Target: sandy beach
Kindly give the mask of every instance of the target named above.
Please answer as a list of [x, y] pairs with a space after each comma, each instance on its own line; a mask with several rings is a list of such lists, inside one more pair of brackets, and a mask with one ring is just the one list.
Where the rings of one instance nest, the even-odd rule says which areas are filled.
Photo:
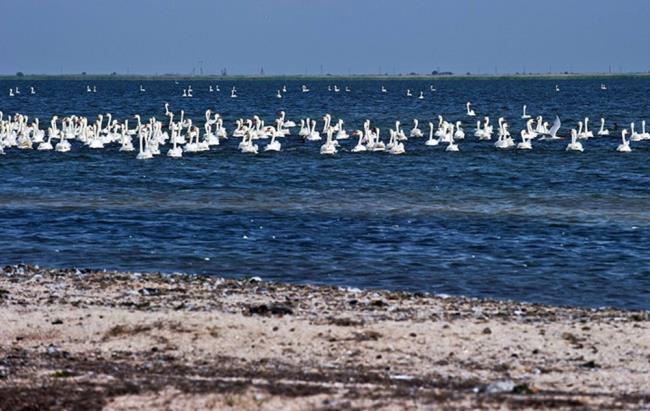
[[650, 409], [650, 316], [648, 312], [570, 308], [408, 293], [269, 283], [256, 277], [241, 281], [201, 276], [43, 269], [31, 266], [6, 266], [0, 273], [0, 410], [56, 409], [163, 410], [242, 409], [258, 410], [419, 409]]

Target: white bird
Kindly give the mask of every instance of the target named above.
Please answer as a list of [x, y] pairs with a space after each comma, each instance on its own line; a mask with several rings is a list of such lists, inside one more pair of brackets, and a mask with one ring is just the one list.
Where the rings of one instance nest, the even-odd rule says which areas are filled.
[[641, 133], [644, 140], [646, 140], [650, 139], [650, 132], [647, 132], [646, 129], [646, 122], [644, 119], [642, 122], [642, 133]]
[[597, 135], [602, 136], [609, 136], [610, 134], [609, 130], [607, 129], [605, 129], [605, 119], [601, 117], [600, 122], [601, 120], [601, 125]]
[[527, 114], [526, 109], [527, 111], [527, 105], [523, 105], [523, 113], [521, 118], [524, 119], [530, 119], [531, 117], [531, 116]]
[[577, 151], [582, 152], [584, 151], [583, 147], [581, 143], [577, 141], [578, 135], [577, 131], [573, 128], [571, 131], [571, 142], [567, 145], [566, 150], [567, 151]]
[[413, 122], [414, 122], [414, 126], [411, 130], [409, 135], [410, 137], [419, 138], [423, 136], [423, 134], [421, 130], [418, 127], [419, 122], [418, 119], [414, 119]]
[[353, 136], [358, 136], [359, 138], [357, 145], [353, 148], [352, 148], [351, 152], [355, 153], [359, 152], [363, 152], [367, 151], [367, 148], [362, 142], [364, 135], [362, 131], [361, 130], [357, 130], [352, 133]]
[[431, 122], [429, 122], [429, 137], [427, 141], [425, 143], [426, 146], [435, 146], [439, 145], [439, 139], [434, 139], [434, 124]]
[[629, 143], [630, 142], [626, 140], [626, 136], [628, 132], [627, 129], [623, 129], [621, 133], [622, 140], [622, 144], [621, 144], [617, 147], [617, 151], [620, 152], [624, 152], [626, 153], [631, 152], [631, 148]]
[[459, 150], [458, 144], [455, 143], [453, 138], [454, 132], [454, 125], [450, 124], [448, 128], [448, 136], [447, 141], [449, 141], [449, 143], [445, 150], [445, 151], [452, 152], [458, 152]]
[[326, 132], [327, 137], [326, 138], [326, 142], [321, 146], [320, 150], [320, 154], [323, 155], [333, 155], [337, 153], [337, 149], [335, 145], [332, 140], [333, 130], [333, 128], [329, 127], [328, 128]]
[[283, 136], [281, 130], [283, 122], [282, 118], [281, 119], [276, 120], [276, 127], [272, 133], [271, 141], [265, 146], [264, 151], [270, 151], [279, 152], [281, 149], [281, 143], [275, 139], [276, 137]]
[[473, 117], [477, 115], [476, 114], [475, 112], [471, 107], [471, 102], [468, 101], [466, 104], [467, 116]]
[[461, 121], [457, 121], [456, 124], [456, 130], [454, 134], [454, 139], [457, 140], [463, 140], [465, 137], [465, 133], [463, 129], [462, 130], [462, 125]]
[[630, 124], [631, 132], [630, 140], [635, 142], [642, 141], [643, 139], [643, 134], [641, 133], [636, 132], [635, 127], [635, 123], [633, 122]]
[[531, 140], [532, 140], [531, 134], [526, 130], [521, 130], [520, 134], [521, 136], [522, 141], [521, 142], [517, 144], [517, 149], [526, 150], [531, 150], [532, 148]]

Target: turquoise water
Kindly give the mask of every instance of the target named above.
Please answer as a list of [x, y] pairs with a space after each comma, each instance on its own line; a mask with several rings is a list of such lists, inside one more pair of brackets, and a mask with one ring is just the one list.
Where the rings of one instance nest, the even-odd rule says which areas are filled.
[[[207, 107], [221, 113], [230, 132], [235, 119], [259, 114], [269, 124], [282, 108], [292, 120], [321, 117], [326, 111], [345, 120], [348, 131], [359, 128], [366, 118], [382, 129], [385, 142], [394, 120], [401, 120], [408, 135], [414, 117], [425, 123], [441, 114], [450, 121], [462, 120], [468, 135], [457, 153], [444, 152], [444, 146], [426, 147], [422, 138], [406, 141], [406, 155], [394, 156], [384, 153], [349, 153], [357, 139], [344, 141], [336, 157], [319, 156], [320, 142], [304, 142], [295, 135], [282, 140], [283, 152], [250, 156], [237, 151], [238, 139], [231, 138], [208, 152], [187, 154], [181, 159], [157, 158], [143, 162], [113, 146], [97, 151], [74, 144], [70, 153], [9, 149], [0, 159], [0, 264], [25, 262], [58, 267], [82, 267], [169, 272], [178, 271], [232, 277], [258, 275], [268, 280], [396, 289], [559, 304], [650, 309], [650, 141], [632, 143], [633, 153], [617, 154], [621, 128], [648, 117], [649, 79], [607, 80], [610, 90], [600, 91], [600, 79], [583, 80], [524, 80], [438, 81], [432, 94], [426, 81], [337, 81], [338, 86], [350, 85], [351, 93], [327, 92], [328, 81], [310, 81], [311, 93], [300, 93], [301, 82], [254, 81], [191, 82], [194, 99], [180, 97], [189, 82], [159, 81], [96, 81], [97, 93], [85, 93], [86, 83], [74, 81], [0, 82], [0, 108], [5, 114], [19, 112], [40, 118], [42, 128], [54, 114], [95, 116], [110, 111], [119, 121], [136, 113], [163, 119], [166, 100], [177, 114], [181, 109], [201, 125]], [[584, 140], [585, 153], [565, 152], [566, 141], [533, 141], [533, 151], [497, 150], [492, 143], [473, 138], [474, 121], [465, 116], [464, 102], [471, 100], [480, 115], [507, 117], [514, 137], [523, 126], [521, 106], [550, 120], [558, 113], [564, 125], [558, 134], [563, 136], [585, 116], [592, 118], [594, 131], [601, 115], [606, 118], [613, 137]], [[425, 100], [404, 97], [405, 89], [424, 92]], [[24, 94], [10, 99], [5, 91], [18, 84]], [[282, 100], [274, 95], [285, 83], [289, 90]], [[208, 93], [208, 84], [219, 84], [221, 93]], [[236, 84], [239, 98], [229, 99], [229, 89]], [[30, 85], [36, 86], [37, 95], [26, 95]], [[389, 92], [378, 92], [383, 83]], [[141, 82], [147, 93], [137, 91]]]

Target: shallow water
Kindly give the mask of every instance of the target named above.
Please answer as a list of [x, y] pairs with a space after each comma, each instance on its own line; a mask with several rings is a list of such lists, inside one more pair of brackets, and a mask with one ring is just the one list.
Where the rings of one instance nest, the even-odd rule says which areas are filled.
[[[234, 137], [209, 152], [190, 154], [176, 160], [161, 157], [139, 162], [133, 153], [120, 153], [115, 146], [97, 152], [74, 143], [70, 153], [9, 150], [0, 159], [0, 264], [27, 262], [49, 266], [192, 272], [231, 277], [258, 275], [269, 280], [425, 291], [559, 304], [650, 309], [650, 141], [632, 143], [633, 152], [625, 155], [616, 152], [622, 126], [648, 117], [650, 79], [608, 79], [609, 91], [600, 91], [600, 79], [583, 80], [452, 80], [436, 82], [437, 92], [428, 92], [430, 81], [385, 81], [388, 94], [379, 93], [380, 81], [335, 81], [341, 86], [350, 85], [351, 93], [327, 92], [327, 81], [310, 81], [311, 93], [299, 92], [301, 82], [255, 81], [191, 82], [195, 94], [192, 100], [180, 97], [186, 81], [95, 81], [97, 93], [85, 93], [86, 82], [68, 81], [0, 82], [0, 109], [6, 113], [20, 112], [40, 118], [42, 127], [52, 115], [113, 113], [120, 120], [135, 113], [163, 118], [165, 100], [177, 114], [182, 109], [202, 125], [204, 109], [211, 108], [222, 114], [230, 131], [235, 118], [259, 115], [270, 123], [280, 108], [294, 121], [307, 116], [319, 118], [326, 112], [345, 120], [348, 131], [359, 128], [366, 117], [381, 129], [385, 141], [394, 120], [401, 120], [408, 135], [414, 117], [425, 123], [442, 113], [449, 120], [463, 120], [467, 134], [457, 154], [424, 145], [424, 139], [409, 139], [403, 157], [379, 153], [354, 154], [347, 151], [357, 142], [355, 138], [342, 143], [343, 150], [331, 159], [319, 155], [319, 144], [292, 137], [282, 140], [283, 152], [253, 156], [239, 154]], [[585, 153], [565, 153], [566, 141], [533, 141], [533, 152], [501, 151], [472, 137], [474, 122], [464, 115], [468, 98], [480, 114], [509, 119], [513, 136], [522, 128], [521, 105], [528, 104], [530, 114], [563, 118], [562, 136], [584, 116], [592, 118], [594, 132], [602, 114], [614, 136], [583, 141]], [[425, 100], [404, 97], [405, 89], [424, 90]], [[5, 91], [19, 84], [23, 95], [10, 98]], [[285, 83], [290, 90], [281, 101], [274, 94]], [[229, 88], [235, 83], [240, 98], [229, 99]], [[221, 93], [208, 93], [208, 84], [219, 83]], [[37, 96], [26, 95], [29, 85], [36, 85]], [[139, 83], [148, 90], [140, 94]]]

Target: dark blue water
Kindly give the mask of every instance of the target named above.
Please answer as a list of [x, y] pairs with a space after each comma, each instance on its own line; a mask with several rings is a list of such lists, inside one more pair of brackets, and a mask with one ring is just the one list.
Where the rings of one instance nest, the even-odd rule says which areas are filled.
[[[355, 138], [342, 143], [344, 149], [331, 159], [319, 155], [319, 143], [303, 143], [296, 136], [282, 140], [283, 152], [253, 156], [240, 154], [234, 138], [208, 152], [186, 155], [181, 159], [158, 158], [138, 162], [134, 153], [120, 153], [115, 146], [94, 152], [74, 141], [71, 153], [10, 150], [0, 160], [0, 262], [169, 272], [178, 271], [233, 277], [257, 275], [270, 280], [409, 290], [574, 305], [650, 309], [650, 141], [632, 143], [633, 152], [626, 155], [615, 152], [621, 127], [649, 118], [650, 79], [608, 80], [609, 91], [600, 91], [601, 80], [438, 81], [436, 93], [429, 93], [429, 81], [385, 81], [389, 94], [380, 94], [380, 81], [338, 81], [339, 86], [351, 85], [351, 93], [327, 92], [328, 82], [310, 81], [311, 93], [299, 93], [300, 82], [249, 81], [219, 82], [221, 93], [208, 93], [208, 82], [193, 81], [194, 99], [180, 98], [188, 82], [160, 81], [96, 81], [97, 93], [85, 93], [86, 82], [65, 81], [19, 82], [0, 81], [0, 109], [6, 113], [20, 112], [40, 118], [42, 126], [54, 115], [95, 115], [110, 112], [120, 120], [135, 113], [162, 118], [165, 100], [177, 114], [182, 109], [202, 125], [203, 111], [209, 107], [223, 115], [230, 132], [234, 119], [258, 114], [269, 124], [281, 108], [291, 120], [328, 113], [345, 120], [349, 131], [360, 127], [366, 117], [386, 132], [397, 118], [409, 131], [413, 117], [425, 123], [438, 114], [464, 122], [468, 137], [460, 143], [460, 153], [446, 153], [443, 147], [424, 147], [424, 139], [408, 140], [404, 156], [375, 153], [355, 154], [344, 151], [357, 143]], [[614, 137], [584, 140], [585, 153], [565, 153], [566, 141], [534, 141], [532, 152], [496, 150], [491, 142], [477, 142], [463, 103], [471, 99], [480, 115], [508, 118], [514, 136], [522, 128], [521, 105], [528, 104], [530, 114], [563, 118], [562, 136], [586, 115], [592, 119], [594, 131], [601, 115], [605, 116]], [[405, 88], [425, 92], [426, 100], [404, 97]], [[285, 83], [290, 91], [281, 101], [274, 94]], [[21, 86], [21, 97], [7, 97], [9, 87]], [[240, 98], [230, 100], [228, 90], [235, 83]], [[33, 83], [39, 93], [33, 97], [25, 94]], [[141, 82], [148, 92], [137, 91]]]

